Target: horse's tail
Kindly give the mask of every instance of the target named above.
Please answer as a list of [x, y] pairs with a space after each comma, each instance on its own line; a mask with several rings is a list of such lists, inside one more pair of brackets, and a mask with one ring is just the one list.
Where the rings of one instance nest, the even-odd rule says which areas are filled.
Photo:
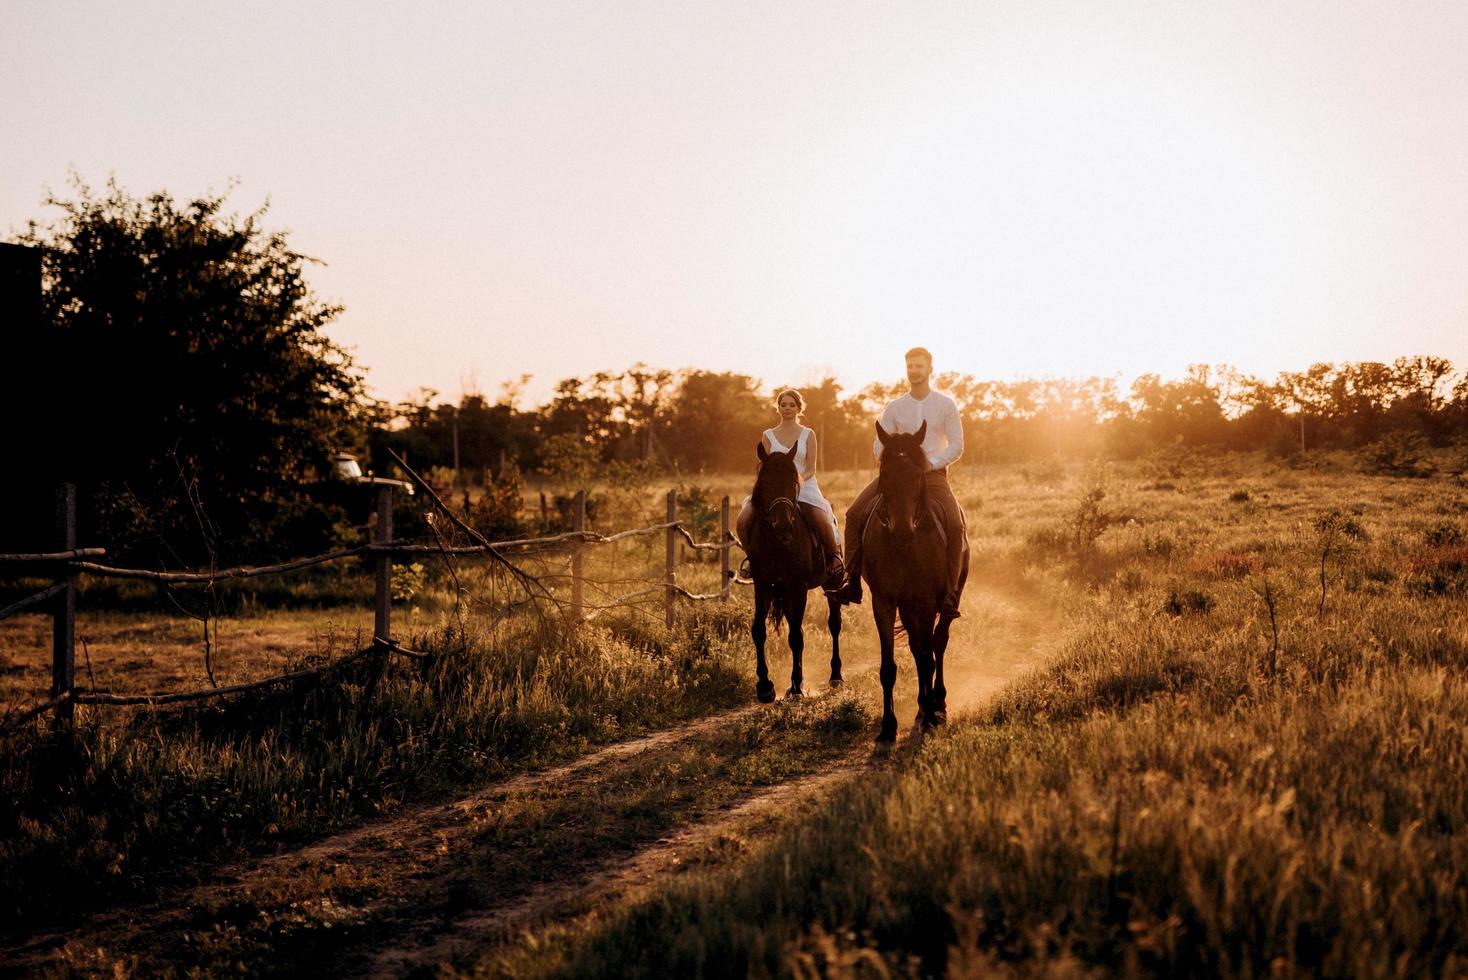
[[782, 620], [788, 620], [788, 611], [786, 607], [784, 591], [776, 588], [772, 593], [767, 619], [774, 631], [778, 634], [780, 633]]

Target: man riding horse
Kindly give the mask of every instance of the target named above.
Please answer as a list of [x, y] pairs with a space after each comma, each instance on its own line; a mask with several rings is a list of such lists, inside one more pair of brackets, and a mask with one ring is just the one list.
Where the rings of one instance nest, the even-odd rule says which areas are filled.
[[[933, 365], [931, 352], [917, 346], [905, 354], [909, 392], [885, 406], [879, 426], [889, 434], [915, 433], [926, 424], [922, 448], [931, 467], [924, 476], [927, 497], [941, 515], [946, 549], [947, 587], [941, 614], [948, 619], [959, 618], [959, 591], [967, 547], [965, 518], [948, 482], [948, 470], [961, 456], [964, 446], [962, 423], [955, 403], [950, 397], [929, 387]], [[846, 603], [862, 602], [861, 570], [863, 531], [879, 499], [879, 480], [875, 479], [864, 488], [846, 511], [845, 528], [847, 582], [841, 596]], [[874, 441], [873, 452], [879, 461], [883, 451], [882, 439]]]

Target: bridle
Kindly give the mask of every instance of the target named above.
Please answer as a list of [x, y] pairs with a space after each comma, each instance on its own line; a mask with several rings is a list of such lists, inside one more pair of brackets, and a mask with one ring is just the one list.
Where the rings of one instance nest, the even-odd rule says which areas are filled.
[[[915, 526], [922, 524], [927, 510], [927, 482], [923, 475], [924, 471], [914, 465], [917, 470], [917, 490], [914, 506], [913, 522]], [[892, 520], [884, 493], [873, 515], [883, 529], [891, 531]]]
[[768, 502], [766, 506], [766, 520], [771, 526], [775, 526], [777, 508], [784, 507], [790, 509], [791, 521], [797, 521], [799, 513], [795, 501], [787, 496], [779, 496]]

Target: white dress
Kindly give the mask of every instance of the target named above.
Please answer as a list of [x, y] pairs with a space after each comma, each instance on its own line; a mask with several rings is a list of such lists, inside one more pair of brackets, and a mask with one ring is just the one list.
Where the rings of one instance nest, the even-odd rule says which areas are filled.
[[[836, 539], [839, 545], [842, 538], [837, 520], [831, 505], [824, 497], [820, 490], [816, 477], [812, 476], [802, 481], [797, 498], [799, 502], [815, 506], [825, 513], [836, 533]], [[806, 468], [808, 438], [813, 430], [807, 427], [803, 427], [796, 444], [797, 451], [794, 458], [797, 473], [804, 473]], [[773, 428], [765, 430], [764, 435], [774, 452], [788, 452], [790, 447], [781, 443]]]

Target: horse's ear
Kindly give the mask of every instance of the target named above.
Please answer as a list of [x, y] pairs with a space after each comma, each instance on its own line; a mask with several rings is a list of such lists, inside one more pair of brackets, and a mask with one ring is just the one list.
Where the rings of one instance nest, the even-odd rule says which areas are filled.
[[784, 455], [788, 459], [793, 463], [797, 452], [798, 452], [799, 448], [798, 444], [787, 451]]
[[764, 462], [767, 458], [769, 454], [764, 445], [763, 440], [761, 440], [757, 445], [757, 455], [760, 462]]
[[927, 426], [927, 420], [924, 420], [915, 434], [915, 438], [920, 445], [925, 437]]
[[879, 441], [884, 445], [888, 442], [889, 434], [884, 430], [879, 421], [875, 423]]

